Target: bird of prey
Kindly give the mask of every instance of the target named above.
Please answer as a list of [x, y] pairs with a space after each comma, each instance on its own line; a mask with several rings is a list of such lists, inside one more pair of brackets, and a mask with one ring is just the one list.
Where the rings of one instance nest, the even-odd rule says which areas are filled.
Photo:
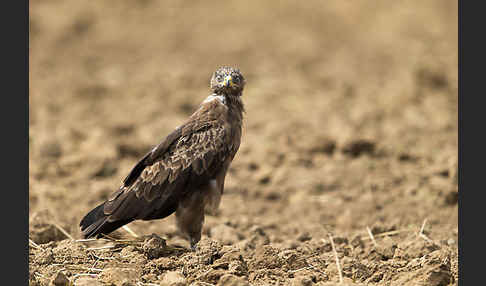
[[104, 202], [89, 212], [80, 222], [81, 232], [84, 238], [99, 237], [103, 234], [107, 234], [135, 220], [149, 220], [165, 218], [175, 212], [178, 230], [188, 239], [193, 251], [200, 240], [205, 211], [217, 209], [223, 192], [226, 173], [240, 145], [244, 107], [241, 98], [245, 80], [239, 70], [231, 67], [221, 67], [214, 72], [210, 81], [211, 95], [205, 99], [187, 121], [177, 128], [138, 162], [123, 181], [122, 185]]

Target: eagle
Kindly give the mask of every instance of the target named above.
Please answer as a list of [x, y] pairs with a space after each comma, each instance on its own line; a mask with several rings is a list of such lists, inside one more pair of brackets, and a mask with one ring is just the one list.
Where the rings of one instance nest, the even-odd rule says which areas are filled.
[[224, 187], [224, 182], [228, 169], [240, 146], [244, 108], [241, 98], [246, 81], [239, 69], [231, 67], [221, 67], [214, 72], [210, 80], [211, 94], [203, 101], [192, 115], [149, 152], [133, 167], [120, 186], [107, 200], [89, 212], [80, 222], [81, 234], [83, 238], [98, 238], [115, 230], [135, 220], [149, 220], [162, 219], [175, 213], [178, 229], [189, 242], [193, 251], [200, 240], [205, 216], [205, 212], [215, 211], [219, 206]]

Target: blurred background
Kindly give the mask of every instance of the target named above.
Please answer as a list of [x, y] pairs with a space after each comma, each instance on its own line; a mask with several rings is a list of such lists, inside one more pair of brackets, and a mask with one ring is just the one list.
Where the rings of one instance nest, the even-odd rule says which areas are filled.
[[[440, 240], [457, 239], [457, 202], [458, 30], [457, 1], [270, 1], [49, 1], [30, 1], [29, 206], [31, 236], [35, 238], [35, 219], [46, 213], [75, 237], [79, 237], [78, 224], [83, 215], [113, 192], [140, 157], [186, 119], [209, 94], [209, 78], [216, 68], [223, 65], [238, 66], [248, 81], [243, 96], [246, 110], [242, 143], [228, 176], [220, 214], [206, 218], [205, 235], [215, 238], [212, 228], [224, 223], [236, 229], [241, 240], [252, 225], [264, 225], [272, 243], [284, 243], [306, 233], [313, 237], [325, 237], [328, 230], [345, 236], [365, 232], [366, 225], [382, 231], [412, 227], [419, 228], [426, 218], [430, 238]], [[163, 221], [131, 223], [132, 230], [145, 234], [154, 232], [178, 239], [173, 219]]]

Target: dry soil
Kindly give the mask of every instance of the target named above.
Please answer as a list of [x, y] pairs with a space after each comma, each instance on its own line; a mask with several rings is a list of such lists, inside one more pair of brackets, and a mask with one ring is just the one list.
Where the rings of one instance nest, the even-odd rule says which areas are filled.
[[[344, 285], [458, 285], [458, 245], [457, 122], [458, 110], [457, 1], [432, 0], [424, 1], [153, 1], [43, 1], [30, 2], [29, 197], [29, 285], [288, 285], [336, 285], [342, 279]], [[178, 233], [172, 216], [165, 220], [132, 222], [129, 226], [139, 237], [138, 241], [123, 229], [112, 233], [118, 241], [80, 241], [79, 222], [83, 215], [114, 192], [138, 159], [186, 119], [209, 94], [208, 84], [211, 73], [220, 65], [237, 65], [248, 80], [243, 97], [246, 109], [242, 143], [228, 174], [220, 212], [206, 217], [202, 239], [196, 252], [187, 251], [188, 244]]]

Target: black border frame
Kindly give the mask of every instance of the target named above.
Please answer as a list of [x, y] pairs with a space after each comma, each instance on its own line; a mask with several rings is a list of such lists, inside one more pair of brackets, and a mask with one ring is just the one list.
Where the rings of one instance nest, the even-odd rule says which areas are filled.
[[2, 160], [3, 174], [2, 178], [4, 183], [2, 188], [3, 192], [2, 205], [0, 214], [3, 219], [3, 228], [2, 237], [3, 254], [9, 260], [8, 271], [4, 271], [6, 275], [0, 280], [5, 284], [28, 285], [29, 271], [28, 265], [29, 257], [28, 230], [29, 208], [29, 119], [29, 0], [21, 1], [8, 1], [3, 3], [3, 21], [4, 38], [2, 42], [3, 58], [2, 97], [3, 101], [2, 124], [2, 146], [4, 150]]

